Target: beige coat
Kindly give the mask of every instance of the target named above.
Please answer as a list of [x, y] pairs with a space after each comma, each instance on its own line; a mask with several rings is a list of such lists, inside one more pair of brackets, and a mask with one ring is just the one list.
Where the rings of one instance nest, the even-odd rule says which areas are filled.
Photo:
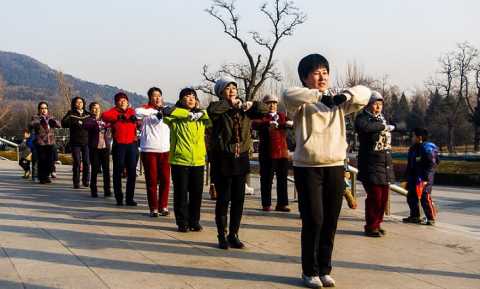
[[290, 117], [294, 120], [296, 142], [296, 146], [293, 158], [293, 165], [300, 167], [322, 167], [339, 166], [343, 165], [346, 158], [346, 152], [347, 148], [346, 135], [345, 116], [360, 110], [368, 103], [371, 93], [370, 89], [364, 86], [359, 85], [346, 90], [345, 94], [348, 100], [339, 106], [329, 107], [320, 102], [322, 94], [319, 90], [300, 87], [289, 88], [283, 92], [283, 99]]

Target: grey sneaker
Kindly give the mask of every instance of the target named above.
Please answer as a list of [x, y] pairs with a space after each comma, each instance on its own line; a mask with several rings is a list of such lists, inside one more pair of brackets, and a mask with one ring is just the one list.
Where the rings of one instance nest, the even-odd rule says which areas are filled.
[[323, 275], [325, 276], [320, 276], [320, 279], [324, 287], [335, 287], [335, 280], [329, 275]]
[[312, 276], [310, 277], [303, 274], [302, 275], [302, 280], [305, 286], [309, 288], [322, 288], [323, 285], [322, 282], [318, 276]]

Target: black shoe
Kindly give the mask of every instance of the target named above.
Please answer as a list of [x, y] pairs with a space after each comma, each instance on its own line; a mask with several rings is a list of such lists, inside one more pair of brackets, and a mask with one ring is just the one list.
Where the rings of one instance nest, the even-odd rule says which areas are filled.
[[159, 213], [157, 212], [150, 212], [150, 217], [155, 218], [159, 217]]
[[96, 198], [98, 197], [98, 193], [96, 192], [91, 192], [91, 197]]
[[123, 206], [124, 204], [122, 200], [117, 200], [116, 203], [117, 206]]
[[423, 221], [422, 224], [425, 225], [431, 226], [435, 226], [435, 220], [429, 220], [427, 219]]
[[381, 235], [384, 236], [387, 234], [386, 230], [382, 228], [379, 228], [378, 230]]
[[88, 188], [90, 186], [88, 182], [84, 182], [83, 185], [83, 186]]
[[52, 183], [51, 179], [49, 178], [48, 178], [44, 181], [47, 183]]
[[226, 235], [220, 235], [216, 236], [218, 237], [218, 245], [220, 249], [227, 250], [229, 249], [229, 244], [226, 239], [225, 236]]
[[275, 211], [282, 212], [289, 212], [292, 210], [287, 206], [276, 206], [275, 209]]
[[169, 212], [167, 208], [163, 208], [163, 210], [162, 208], [159, 214], [162, 216], [168, 216], [169, 214]]
[[227, 238], [230, 245], [230, 247], [237, 249], [244, 249], [245, 247], [245, 245], [239, 239], [237, 234], [229, 234]]
[[190, 231], [199, 232], [203, 231], [203, 227], [199, 224], [197, 224], [195, 225], [189, 226]]
[[178, 232], [184, 233], [188, 232], [188, 226], [184, 225], [180, 225], [179, 227], [178, 225]]
[[380, 237], [382, 236], [378, 229], [366, 229], [364, 233], [365, 233], [365, 236], [370, 237]]
[[111, 197], [112, 195], [112, 193], [110, 192], [105, 192], [104, 195], [104, 197]]
[[138, 205], [137, 202], [136, 202], [132, 200], [133, 201], [127, 201], [126, 204], [128, 206], [137, 206]]
[[421, 224], [419, 223], [421, 223], [421, 219], [418, 217], [408, 216], [410, 217], [404, 218], [401, 220], [405, 223]]
[[73, 187], [75, 189], [80, 189], [80, 185], [78, 184], [74, 184]]

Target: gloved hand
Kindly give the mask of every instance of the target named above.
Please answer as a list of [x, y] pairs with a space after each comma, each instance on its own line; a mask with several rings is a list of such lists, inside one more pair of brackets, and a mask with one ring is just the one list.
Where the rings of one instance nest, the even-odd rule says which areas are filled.
[[294, 124], [292, 120], [288, 120], [287, 122], [286, 120], [286, 127], [293, 127], [293, 123]]
[[347, 100], [347, 96], [346, 98], [345, 94], [338, 94], [333, 97], [333, 101], [336, 106], [338, 106], [345, 102]]
[[395, 130], [396, 126], [395, 128], [395, 125], [387, 125], [386, 128], [386, 130], [390, 132]]
[[189, 119], [192, 121], [196, 121], [200, 119], [204, 114], [203, 110], [198, 112], [190, 112], [189, 115]]
[[278, 128], [278, 124], [279, 125], [277, 121], [270, 121], [270, 127]]
[[49, 119], [48, 123], [50, 127], [51, 126], [52, 127], [56, 127], [57, 125], [56, 121], [53, 119]]
[[158, 111], [156, 114], [156, 117], [159, 119], [157, 120], [162, 120], [163, 116], [163, 115], [162, 111]]
[[234, 100], [232, 104], [233, 107], [239, 109], [241, 109], [243, 105], [243, 101], [239, 98], [238, 98]]
[[123, 114], [119, 114], [118, 116], [118, 120], [126, 121], [124, 120], [126, 120], [126, 116]]
[[136, 122], [138, 120], [136, 116], [135, 115], [131, 115], [133, 116], [130, 116], [129, 120], [132, 122]]
[[253, 106], [253, 102], [251, 101], [246, 101], [246, 102], [242, 104], [241, 108], [245, 111], [247, 111]]

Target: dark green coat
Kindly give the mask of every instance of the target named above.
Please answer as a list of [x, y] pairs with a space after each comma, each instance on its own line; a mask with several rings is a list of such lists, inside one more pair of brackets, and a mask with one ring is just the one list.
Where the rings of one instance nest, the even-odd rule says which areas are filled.
[[240, 153], [248, 152], [252, 145], [251, 132], [251, 119], [260, 118], [268, 112], [268, 108], [264, 103], [255, 101], [253, 102], [253, 106], [246, 112], [240, 109], [234, 108], [225, 100], [221, 100], [219, 101], [211, 102], [207, 110], [213, 125], [210, 141], [209, 149], [214, 152], [230, 153], [234, 154], [236, 140], [234, 136], [234, 118], [238, 116], [240, 125]]

